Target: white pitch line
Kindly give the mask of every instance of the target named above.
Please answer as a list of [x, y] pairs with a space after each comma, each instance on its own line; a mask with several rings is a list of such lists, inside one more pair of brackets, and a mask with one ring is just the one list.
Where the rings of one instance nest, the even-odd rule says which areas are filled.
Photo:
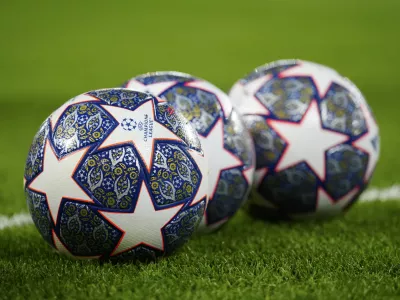
[[9, 217], [0, 215], [0, 230], [11, 227], [15, 227], [15, 226], [19, 227], [24, 225], [33, 223], [32, 219], [30, 215], [31, 214], [24, 213], [20, 213]]
[[[394, 185], [387, 188], [370, 188], [363, 193], [360, 198], [358, 202], [366, 202], [396, 200], [400, 200], [400, 185]], [[12, 216], [8, 216], [0, 215], [0, 230], [12, 227], [20, 227], [28, 224], [32, 224], [33, 222], [29, 213], [19, 213]]]
[[381, 201], [396, 200], [400, 200], [400, 185], [395, 185], [385, 188], [370, 188], [365, 191], [361, 196], [359, 200], [361, 202]]

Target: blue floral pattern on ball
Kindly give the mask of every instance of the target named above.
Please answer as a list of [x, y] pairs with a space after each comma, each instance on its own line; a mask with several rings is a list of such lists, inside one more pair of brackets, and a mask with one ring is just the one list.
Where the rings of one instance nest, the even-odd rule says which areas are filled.
[[305, 213], [316, 208], [315, 207], [316, 189], [318, 185], [318, 179], [306, 163], [300, 163], [295, 166], [276, 173], [271, 173], [267, 175], [259, 189], [260, 193], [270, 200], [273, 203], [289, 214], [294, 213]]
[[155, 114], [156, 116], [156, 120], [162, 124], [169, 129], [173, 131], [192, 148], [197, 150], [201, 150], [201, 146], [195, 129], [191, 125], [188, 129], [188, 120], [184, 116], [180, 110], [178, 114], [170, 105], [164, 103], [160, 103], [157, 107]]
[[86, 256], [99, 256], [106, 252], [111, 252], [121, 237], [121, 232], [112, 226], [100, 216], [89, 205], [79, 204], [67, 201], [62, 208], [60, 223], [60, 240], [69, 246], [69, 250], [73, 255]]
[[87, 93], [87, 94], [96, 98], [102, 101], [106, 104], [120, 107], [131, 110], [135, 110], [139, 106], [153, 97], [145, 93], [137, 93], [139, 92], [123, 89], [103, 89], [101, 90], [91, 91]]
[[202, 176], [198, 170], [196, 170], [194, 162], [189, 157], [188, 153], [182, 149], [179, 145], [173, 145], [166, 143], [157, 143], [155, 148], [153, 164], [150, 174], [150, 184], [156, 203], [160, 206], [162, 206], [187, 200], [193, 198], [197, 191], [199, 183], [202, 179]]
[[132, 210], [136, 202], [143, 177], [142, 169], [138, 158], [132, 146], [124, 146], [100, 151], [95, 154], [88, 156], [76, 173], [76, 180], [91, 193], [93, 194], [96, 200], [101, 203], [103, 207], [121, 210]]
[[148, 94], [121, 88], [91, 91], [73, 98], [56, 111], [42, 124], [31, 145], [26, 162], [24, 178], [24, 186], [27, 204], [33, 220], [42, 237], [61, 253], [76, 257], [106, 259], [153, 259], [159, 256], [171, 253], [185, 242], [194, 232], [204, 214], [206, 199], [196, 195], [201, 182], [208, 182], [204, 175], [207, 171], [203, 150], [195, 130], [184, 117], [171, 106], [157, 98]]
[[28, 181], [32, 180], [36, 176], [42, 171], [43, 165], [43, 156], [45, 144], [48, 137], [49, 131], [49, 123], [47, 119], [40, 127], [39, 131], [35, 136], [30, 148], [28, 156], [26, 161], [24, 178]]
[[216, 96], [209, 92], [196, 88], [184, 86], [174, 86], [159, 96], [164, 98], [183, 114], [183, 115], [195, 128], [199, 134], [206, 135], [212, 129], [218, 118], [222, 116], [222, 112], [221, 107]]
[[336, 84], [333, 84], [327, 93], [326, 97], [321, 102], [321, 112], [323, 116], [323, 125], [328, 128], [353, 136], [358, 136], [365, 133], [368, 130], [363, 113], [359, 105], [348, 90]]
[[176, 216], [163, 230], [166, 236], [168, 247], [167, 251], [169, 254], [189, 240], [192, 231], [196, 229], [203, 217], [206, 207], [205, 201], [203, 201], [183, 211]]
[[348, 145], [339, 145], [327, 151], [327, 168], [326, 173], [327, 173], [325, 185], [327, 191], [336, 199], [338, 199], [344, 196], [352, 190], [358, 184], [363, 181], [363, 177], [365, 173], [368, 157], [365, 153], [355, 148]]
[[256, 161], [256, 168], [261, 168], [267, 165], [272, 164], [276, 164], [280, 158], [284, 150], [287, 145], [285, 141], [279, 136], [277, 132], [272, 129], [268, 124], [265, 116], [248, 115], [250, 116], [244, 116], [243, 119], [254, 140], [257, 143], [254, 143], [257, 160]]
[[96, 104], [87, 103], [71, 105], [62, 115], [53, 135], [55, 149], [60, 157], [65, 155], [71, 152], [85, 147], [103, 140], [115, 126], [115, 123], [110, 116], [105, 113], [105, 111]]
[[214, 197], [213, 201], [210, 202], [207, 209], [208, 211], [208, 223], [213, 224], [225, 221], [234, 215], [237, 211], [237, 207], [241, 207], [246, 200], [249, 192], [249, 185], [243, 176], [239, 168], [222, 171]]
[[250, 135], [245, 133], [247, 130], [244, 123], [237, 112], [233, 110], [230, 117], [226, 120], [224, 128], [224, 144], [227, 150], [228, 150], [232, 153], [235, 153], [243, 162], [245, 167], [248, 168], [252, 167], [254, 160], [254, 153], [250, 150], [252, 150], [253, 141]]
[[301, 120], [315, 94], [315, 88], [310, 78], [275, 78], [268, 81], [257, 91], [255, 95], [264, 106], [277, 118], [284, 120], [288, 120], [296, 122]]
[[47, 204], [45, 195], [32, 191], [28, 189], [25, 189], [25, 192], [28, 208], [34, 222], [34, 223], [42, 237], [50, 244], [52, 244], [52, 230], [54, 227], [52, 223], [51, 218], [49, 212], [48, 204]]

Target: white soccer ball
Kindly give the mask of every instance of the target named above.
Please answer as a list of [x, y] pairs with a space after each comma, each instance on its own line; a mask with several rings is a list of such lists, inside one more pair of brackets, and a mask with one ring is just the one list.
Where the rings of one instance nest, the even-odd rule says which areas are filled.
[[209, 82], [191, 75], [178, 72], [156, 72], [137, 76], [126, 82], [124, 87], [136, 90], [146, 91], [165, 100], [184, 115], [194, 127], [199, 135], [200, 140], [210, 167], [209, 176], [209, 203], [202, 223], [199, 228], [209, 231], [218, 228], [236, 213], [245, 201], [252, 185], [255, 162], [254, 147], [250, 135], [246, 129], [238, 113], [234, 110], [228, 95]]
[[358, 88], [349, 80], [330, 68], [316, 63], [299, 60], [282, 60], [261, 66], [234, 84], [229, 93], [234, 105], [241, 114], [246, 125], [254, 138], [257, 160], [255, 176], [255, 187], [261, 196], [250, 207], [254, 213], [263, 216], [295, 217], [336, 215], [351, 206], [369, 183], [379, 157], [379, 130], [368, 104]]
[[44, 239], [59, 252], [76, 258], [117, 259], [132, 259], [151, 258], [170, 253], [187, 241], [194, 232], [203, 217], [206, 206], [208, 189], [208, 163], [205, 158], [196, 132], [186, 119], [163, 100], [145, 93], [120, 88], [91, 91], [80, 95], [67, 102], [46, 119], [35, 136], [27, 158], [24, 179], [24, 186], [27, 202], [33, 221]]

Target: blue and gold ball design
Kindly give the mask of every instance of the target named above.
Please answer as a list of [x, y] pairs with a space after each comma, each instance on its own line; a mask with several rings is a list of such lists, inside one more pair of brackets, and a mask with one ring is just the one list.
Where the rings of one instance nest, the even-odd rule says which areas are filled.
[[[42, 237], [52, 246], [61, 252], [76, 257], [105, 259], [109, 258], [122, 259], [152, 258], [171, 253], [189, 239], [201, 221], [206, 207], [206, 197], [195, 202], [195, 196], [202, 180], [206, 179], [205, 170], [200, 169], [193, 157], [193, 152], [202, 156], [202, 149], [196, 133], [187, 120], [164, 101], [145, 93], [120, 88], [91, 91], [72, 99], [46, 119], [35, 136], [27, 156], [24, 178], [24, 186], [27, 204], [33, 220]], [[162, 247], [155, 247], [145, 242], [134, 245], [126, 251], [113, 255], [114, 250], [118, 247], [124, 236], [124, 230], [105, 218], [103, 212], [121, 214], [134, 213], [136, 207], [141, 198], [143, 186], [147, 189], [151, 199], [151, 208], [157, 211], [177, 206], [182, 207], [154, 234], [162, 239]], [[139, 153], [149, 149], [138, 149], [132, 139], [134, 132], [143, 132], [145, 126], [150, 126], [128, 117], [119, 122], [106, 108], [116, 107], [132, 112], [145, 103], [151, 103], [154, 115], [154, 121], [176, 136], [176, 140], [165, 139], [161, 136], [153, 136], [152, 161], [150, 171]], [[53, 155], [56, 161], [64, 161], [81, 151], [84, 155], [76, 164], [71, 175], [74, 187], [89, 197], [87, 201], [62, 196], [58, 199], [51, 199], [45, 188], [59, 183], [61, 191], [63, 182], [58, 182], [47, 179], [47, 184], [38, 190], [33, 184], [42, 173], [50, 168], [46, 163], [46, 155]], [[126, 135], [117, 144], [104, 147], [102, 145], [119, 126]], [[53, 207], [58, 200], [59, 208], [56, 212]], [[53, 169], [54, 174], [64, 171]], [[140, 227], [146, 228], [146, 220]]]

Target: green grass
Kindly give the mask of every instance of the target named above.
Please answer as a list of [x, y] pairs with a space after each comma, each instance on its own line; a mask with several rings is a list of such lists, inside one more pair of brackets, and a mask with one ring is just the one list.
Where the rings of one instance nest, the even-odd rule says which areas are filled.
[[57, 254], [44, 244], [32, 226], [2, 232], [0, 236], [0, 277], [2, 281], [2, 291], [0, 298], [38, 298], [105, 299], [111, 297], [129, 299], [172, 299], [180, 296], [186, 299], [351, 299], [359, 298], [378, 299], [399, 295], [400, 266], [399, 203], [393, 202], [385, 204], [360, 204], [344, 218], [324, 223], [270, 224], [252, 220], [243, 213], [239, 214], [230, 224], [215, 234], [195, 238], [175, 255], [150, 264], [107, 264], [100, 265], [96, 262], [72, 261]]
[[[226, 90], [240, 77], [258, 65], [281, 58], [302, 58], [330, 65], [352, 79], [362, 90], [374, 110], [380, 126], [382, 143], [381, 159], [372, 182], [372, 186], [385, 187], [399, 182], [400, 161], [398, 157], [398, 88], [400, 64], [400, 42], [398, 38], [400, 2], [396, 0], [369, 1], [353, 0], [280, 0], [218, 1], [206, 0], [191, 2], [180, 0], [172, 2], [158, 0], [154, 1], [121, 1], [115, 3], [96, 1], [70, 1], [62, 3], [51, 1], [9, 1], [0, 5], [0, 35], [2, 42], [0, 49], [0, 131], [3, 145], [0, 149], [0, 215], [10, 215], [27, 210], [22, 189], [22, 177], [25, 157], [34, 134], [41, 123], [51, 112], [71, 97], [91, 89], [116, 86], [134, 75], [149, 71], [174, 69], [204, 77]], [[0, 299], [37, 299], [52, 298], [95, 299], [112, 297], [116, 299], [172, 298], [177, 296], [188, 299], [369, 299], [400, 298], [400, 243], [399, 226], [400, 202], [357, 204], [345, 217], [324, 223], [267, 224], [250, 219], [243, 211], [218, 233], [194, 238], [175, 255], [151, 264], [99, 264], [95, 262], [72, 261], [56, 254], [47, 246], [33, 226], [16, 227], [0, 231]]]

